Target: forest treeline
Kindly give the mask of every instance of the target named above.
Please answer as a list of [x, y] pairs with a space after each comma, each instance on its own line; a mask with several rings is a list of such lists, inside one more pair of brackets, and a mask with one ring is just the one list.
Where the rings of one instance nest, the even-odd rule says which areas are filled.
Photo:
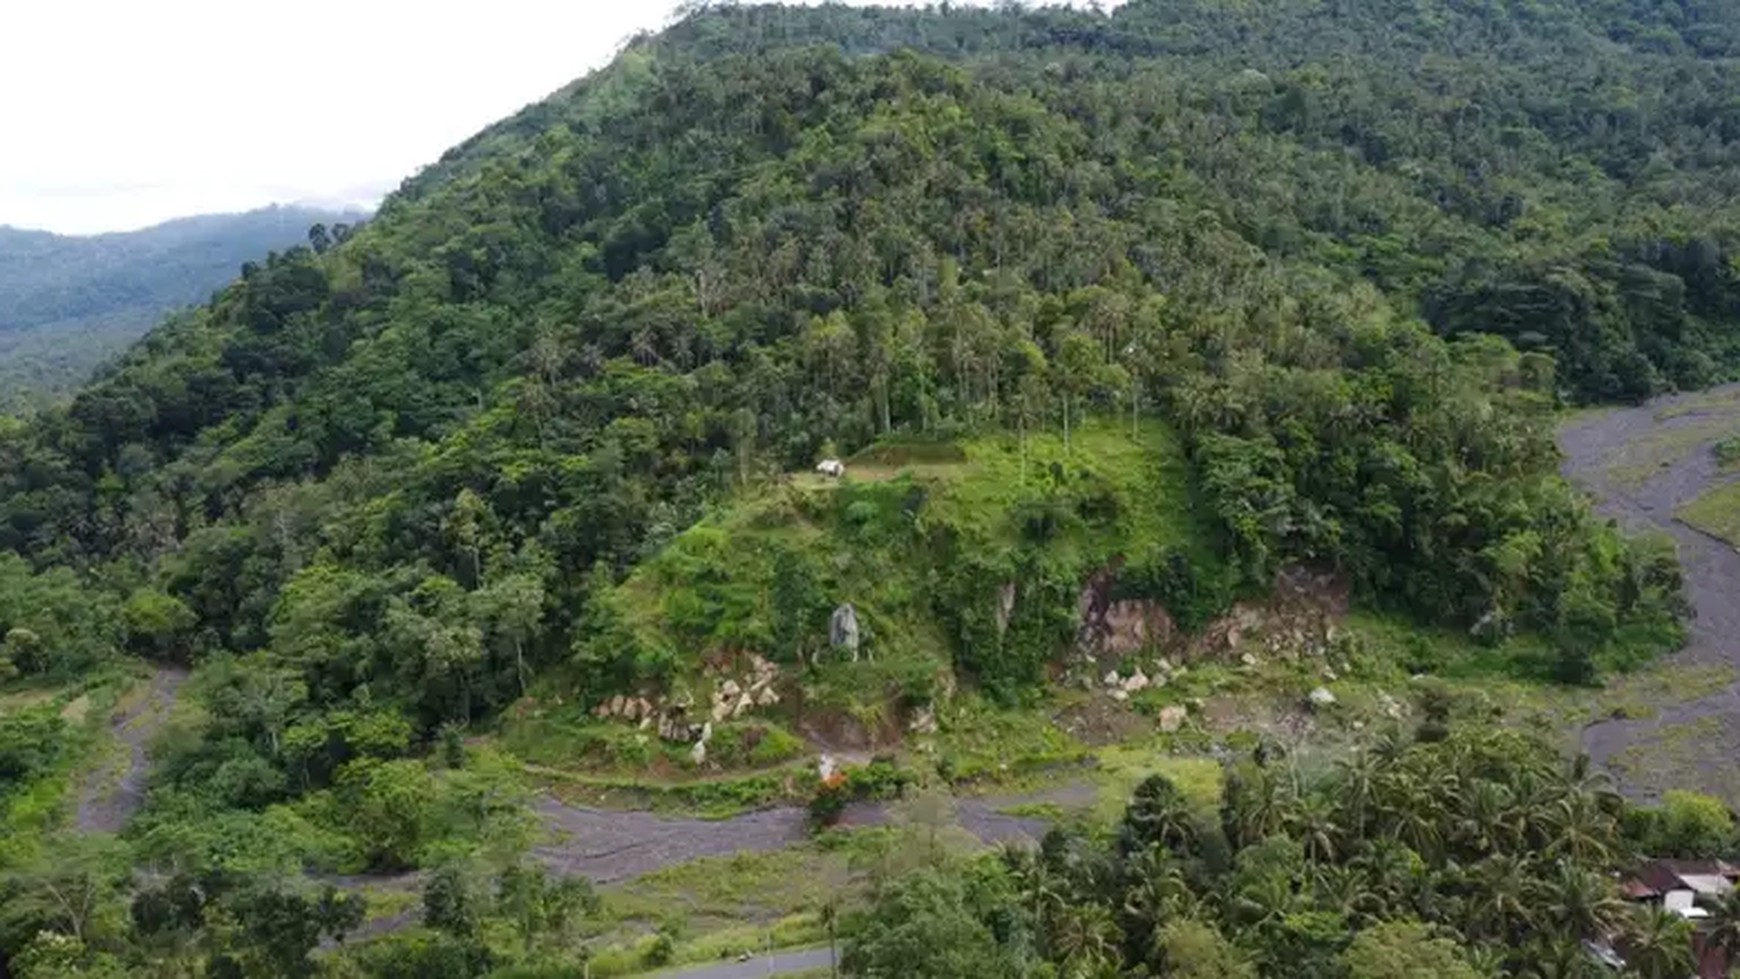
[[[1173, 427], [1188, 449], [1198, 503], [1241, 590], [1263, 591], [1288, 561], [1340, 569], [1365, 603], [1497, 642], [1519, 632], [1550, 638], [1562, 680], [1588, 681], [1609, 653], [1673, 645], [1682, 608], [1672, 550], [1621, 536], [1557, 477], [1553, 414], [1566, 404], [1634, 399], [1731, 376], [1736, 367], [1735, 140], [1740, 134], [1736, 13], [1719, 2], [1132, 2], [1110, 15], [1068, 10], [709, 8], [628, 47], [612, 65], [474, 138], [404, 185], [367, 225], [252, 262], [211, 301], [160, 326], [63, 408], [0, 424], [0, 538], [7, 588], [45, 600], [0, 608], [9, 671], [66, 677], [112, 651], [203, 665], [200, 695], [218, 710], [203, 741], [179, 746], [141, 820], [159, 828], [218, 819], [239, 840], [283, 836], [278, 803], [312, 799], [329, 814], [447, 792], [403, 759], [518, 698], [537, 676], [582, 676], [581, 701], [660, 687], [682, 663], [633, 659], [591, 672], [609, 623], [594, 597], [732, 493], [884, 437], [940, 440], [983, 430], [1068, 430], [1093, 414]], [[333, 845], [355, 865], [415, 864], [421, 842], [385, 835]], [[229, 849], [152, 833], [153, 857], [185, 868], [224, 863]], [[826, 634], [826, 617], [782, 627]]]

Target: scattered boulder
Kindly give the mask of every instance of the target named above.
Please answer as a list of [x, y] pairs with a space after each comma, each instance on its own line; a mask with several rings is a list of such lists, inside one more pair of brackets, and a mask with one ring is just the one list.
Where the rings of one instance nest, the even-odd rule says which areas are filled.
[[861, 640], [859, 620], [854, 606], [850, 603], [845, 603], [836, 608], [830, 619], [830, 643], [833, 648], [851, 653], [852, 661], [857, 663]]
[[734, 705], [731, 701], [723, 699], [716, 699], [711, 709], [710, 716], [710, 721], [714, 723], [721, 722], [731, 716]]
[[917, 711], [908, 726], [910, 733], [921, 735], [933, 735], [937, 733], [938, 727], [934, 706], [927, 705]]
[[1106, 687], [1111, 688], [1121, 687], [1122, 683], [1122, 679], [1117, 671], [1113, 670], [1106, 673], [1103, 678], [1103, 682]]
[[1125, 657], [1170, 641], [1175, 633], [1175, 623], [1165, 608], [1155, 601], [1135, 599], [1114, 599], [1115, 584], [1123, 562], [1120, 558], [1091, 574], [1083, 584], [1078, 595], [1078, 628], [1075, 644], [1076, 654], [1091, 661], [1102, 655]]
[[667, 710], [659, 720], [658, 733], [661, 739], [673, 743], [687, 742], [693, 734], [693, 726], [688, 723], [681, 713]]
[[699, 767], [705, 764], [707, 757], [707, 743], [704, 741], [696, 741], [691, 749], [690, 755], [691, 761], [695, 766]]
[[1110, 693], [1111, 698], [1121, 702], [1129, 700], [1129, 695], [1123, 688], [1119, 687], [1114, 689]]
[[1403, 712], [1402, 706], [1396, 699], [1386, 692], [1380, 691], [1377, 698], [1380, 712], [1390, 719], [1397, 720], [1401, 719]]
[[739, 717], [751, 709], [755, 703], [754, 698], [748, 694], [744, 694], [731, 711], [731, 717], [735, 718]]
[[1171, 705], [1161, 709], [1158, 717], [1159, 727], [1162, 733], [1175, 733], [1181, 729], [1188, 715], [1187, 707], [1180, 705]]
[[1151, 685], [1150, 679], [1138, 668], [1133, 675], [1123, 682], [1123, 689], [1129, 693], [1136, 693], [1146, 689]]
[[1312, 708], [1323, 709], [1333, 706], [1338, 702], [1336, 696], [1325, 687], [1319, 686], [1311, 691], [1307, 698]]
[[723, 697], [729, 699], [734, 699], [740, 694], [741, 690], [740, 686], [735, 680], [727, 679], [721, 685], [720, 690]]

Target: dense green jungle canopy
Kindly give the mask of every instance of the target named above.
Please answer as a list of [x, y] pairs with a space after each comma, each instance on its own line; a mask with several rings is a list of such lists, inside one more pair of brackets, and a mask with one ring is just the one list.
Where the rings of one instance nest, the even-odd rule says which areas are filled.
[[[448, 726], [486, 718], [550, 675], [587, 703], [660, 685], [694, 663], [623, 641], [602, 594], [711, 508], [793, 469], [888, 438], [935, 442], [990, 431], [1067, 430], [1089, 416], [1133, 417], [1178, 433], [1218, 558], [1202, 567], [1133, 568], [1128, 586], [1167, 601], [1229, 602], [1295, 560], [1340, 569], [1366, 604], [1491, 638], [1533, 632], [1555, 643], [1564, 679], [1587, 680], [1605, 649], [1671, 644], [1681, 608], [1673, 554], [1608, 527], [1557, 476], [1552, 422], [1559, 408], [1710, 384], [1740, 370], [1740, 75], [1740, 7], [1711, 0], [1133, 0], [1110, 15], [1064, 9], [710, 8], [628, 46], [613, 64], [470, 140], [406, 183], [365, 227], [253, 262], [207, 305], [171, 318], [63, 408], [0, 424], [0, 551], [0, 664], [25, 676], [71, 677], [123, 651], [159, 661], [201, 664], [211, 730], [166, 768], [143, 819], [157, 856], [175, 852], [173, 824], [236, 818], [308, 792], [335, 790], [339, 806], [390, 793], [396, 763]], [[963, 676], [1015, 697], [1039, 672], [999, 668], [999, 648], [939, 607]], [[1037, 552], [1049, 525], [1110, 505], [1060, 469], [1031, 487]], [[1026, 566], [1017, 552], [936, 593], [992, 606], [1002, 580]], [[348, 783], [337, 774], [357, 757], [380, 762]], [[377, 868], [409, 862], [388, 846], [367, 856]], [[741, 638], [771, 650], [778, 622]]]

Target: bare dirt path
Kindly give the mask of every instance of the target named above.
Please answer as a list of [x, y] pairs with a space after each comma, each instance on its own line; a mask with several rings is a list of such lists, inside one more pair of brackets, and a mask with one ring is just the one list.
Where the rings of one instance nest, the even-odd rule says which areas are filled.
[[[1740, 384], [1710, 392], [1659, 399], [1643, 406], [1607, 412], [1568, 424], [1560, 433], [1564, 474], [1594, 495], [1601, 513], [1615, 518], [1630, 531], [1664, 533], [1675, 542], [1685, 574], [1688, 598], [1694, 613], [1687, 646], [1661, 667], [1718, 666], [1732, 668], [1740, 678], [1740, 550], [1677, 519], [1674, 512], [1712, 488], [1738, 477], [1720, 472], [1710, 447], [1722, 427], [1709, 424], [1727, 395], [1740, 394]], [[1648, 717], [1602, 720], [1583, 729], [1580, 743], [1593, 762], [1615, 772], [1627, 794], [1650, 798], [1673, 786], [1724, 794], [1732, 803], [1740, 794], [1740, 773], [1733, 764], [1740, 755], [1740, 684], [1739, 680], [1716, 693], [1680, 702], [1661, 702]], [[1613, 460], [1643, 442], [1683, 436], [1684, 445], [1641, 480], [1620, 478]], [[1731, 399], [1724, 409], [1735, 413]]]
[[148, 747], [167, 720], [188, 673], [180, 667], [160, 666], [155, 669], [142, 696], [113, 716], [110, 731], [122, 751], [121, 756], [89, 773], [82, 787], [74, 824], [80, 833], [118, 833], [142, 805], [149, 769]]

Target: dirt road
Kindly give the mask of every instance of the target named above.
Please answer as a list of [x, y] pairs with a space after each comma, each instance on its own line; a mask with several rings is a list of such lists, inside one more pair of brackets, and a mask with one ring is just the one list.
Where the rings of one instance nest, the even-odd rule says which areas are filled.
[[[1659, 399], [1641, 407], [1610, 411], [1572, 423], [1559, 433], [1565, 456], [1564, 473], [1595, 496], [1601, 513], [1617, 518], [1629, 531], [1663, 533], [1674, 540], [1685, 572], [1688, 598], [1694, 611], [1688, 645], [1663, 667], [1719, 665], [1733, 668], [1740, 678], [1740, 550], [1675, 518], [1676, 510], [1710, 489], [1740, 477], [1721, 473], [1710, 447], [1722, 431], [1740, 431], [1740, 420], [1731, 428], [1710, 423], [1717, 413], [1738, 414], [1731, 395], [1740, 393], [1740, 384], [1710, 392]], [[1616, 772], [1626, 793], [1646, 799], [1674, 786], [1702, 789], [1736, 800], [1740, 793], [1740, 773], [1734, 772], [1734, 759], [1740, 756], [1740, 685], [1739, 681], [1716, 693], [1681, 702], [1660, 702], [1649, 717], [1603, 720], [1582, 731], [1582, 746], [1594, 762]], [[1649, 441], [1677, 443], [1643, 478], [1622, 478], [1613, 460]]]
[[112, 762], [99, 767], [88, 775], [81, 789], [75, 824], [80, 833], [115, 833], [120, 831], [143, 803], [149, 768], [149, 744], [167, 721], [187, 672], [179, 667], [158, 667], [152, 675], [145, 691], [138, 701], [116, 714], [111, 723], [111, 732], [123, 753]]

